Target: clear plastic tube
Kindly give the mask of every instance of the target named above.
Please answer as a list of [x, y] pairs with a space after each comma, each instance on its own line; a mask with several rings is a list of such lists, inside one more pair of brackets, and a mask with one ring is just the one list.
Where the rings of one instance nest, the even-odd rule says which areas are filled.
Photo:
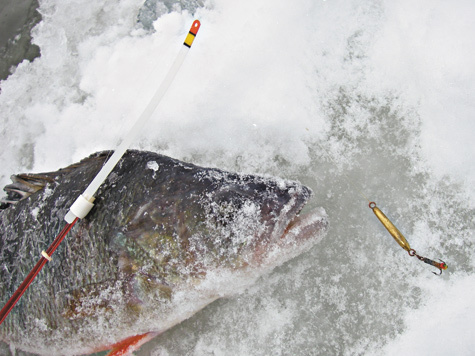
[[183, 46], [167, 75], [151, 100], [127, 135], [115, 150], [113, 154], [99, 172], [83, 193], [86, 199], [93, 197], [101, 184], [102, 184], [113, 169], [125, 152], [143, 129], [148, 119], [149, 119], [176, 76], [190, 48]]
[[113, 154], [91, 182], [82, 195], [78, 197], [69, 210], [65, 217], [66, 222], [70, 223], [76, 218], [84, 218], [93, 207], [94, 196], [98, 189], [102, 184], [114, 168], [129, 147], [143, 129], [147, 121], [151, 116], [170, 86], [184, 61], [198, 30], [200, 26], [200, 22], [195, 19], [191, 27], [188, 35], [182, 47], [170, 69], [161, 84], [145, 109], [119, 145], [115, 149]]

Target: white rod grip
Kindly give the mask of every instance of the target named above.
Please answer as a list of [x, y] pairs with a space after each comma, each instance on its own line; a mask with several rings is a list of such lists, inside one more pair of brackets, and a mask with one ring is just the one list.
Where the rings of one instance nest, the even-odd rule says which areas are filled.
[[87, 215], [94, 205], [92, 202], [94, 201], [94, 198], [92, 197], [88, 199], [84, 195], [80, 195], [72, 205], [69, 211], [65, 217], [66, 222], [70, 224], [74, 221], [75, 217], [81, 219], [85, 217]]

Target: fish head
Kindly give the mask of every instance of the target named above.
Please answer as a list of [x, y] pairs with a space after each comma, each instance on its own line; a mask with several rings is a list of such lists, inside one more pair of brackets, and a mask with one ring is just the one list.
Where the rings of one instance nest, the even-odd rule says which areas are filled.
[[326, 216], [321, 208], [302, 216], [299, 214], [312, 196], [311, 190], [299, 183], [271, 177], [248, 175], [227, 174], [215, 187], [213, 191], [205, 195], [201, 202], [206, 217], [202, 226], [206, 232], [198, 234], [202, 241], [206, 241], [206, 246], [211, 246], [213, 253], [207, 255], [215, 258], [215, 263], [234, 268], [249, 268], [268, 267], [278, 261], [282, 263], [290, 258], [303, 249], [319, 240], [326, 228], [327, 224]]
[[[120, 173], [121, 181], [132, 182], [124, 191], [131, 198], [120, 204], [124, 208], [120, 213], [126, 221], [117, 223], [121, 228], [110, 245], [119, 253], [119, 267], [125, 278], [129, 306], [138, 311], [146, 320], [141, 319], [141, 332], [145, 330], [144, 324], [151, 330], [164, 330], [191, 316], [206, 305], [219, 298], [229, 296], [245, 289], [266, 273], [309, 249], [325, 235], [328, 220], [323, 209], [319, 208], [311, 210], [305, 214], [300, 213], [312, 196], [311, 190], [298, 182], [266, 176], [232, 173], [217, 169], [200, 167], [164, 157], [154, 156], [153, 161], [141, 161], [138, 155], [134, 160], [136, 167], [153, 167], [145, 170], [134, 169], [133, 177], [128, 178]], [[140, 189], [133, 187], [140, 184]], [[137, 172], [144, 174], [141, 178]]]
[[316, 209], [303, 216], [299, 214], [312, 195], [311, 190], [298, 182], [265, 176], [232, 173], [216, 169], [204, 168], [177, 161], [171, 162], [156, 159], [153, 163], [147, 162], [147, 166], [156, 166], [155, 177], [140, 204], [135, 204], [128, 214], [129, 221], [125, 224], [123, 250], [127, 250], [127, 258], [136, 266], [149, 267], [161, 272], [161, 278], [166, 275], [167, 285], [178, 279], [204, 276], [211, 270], [267, 269], [282, 263], [307, 249], [320, 240], [326, 230], [327, 220], [323, 209]]

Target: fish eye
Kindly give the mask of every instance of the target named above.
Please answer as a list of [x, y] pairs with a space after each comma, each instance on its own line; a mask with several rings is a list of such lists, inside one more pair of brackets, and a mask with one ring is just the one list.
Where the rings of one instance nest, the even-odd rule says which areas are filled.
[[212, 215], [218, 225], [222, 226], [226, 226], [230, 223], [236, 220], [236, 218], [244, 203], [241, 197], [232, 196], [234, 197], [222, 198], [215, 202], [212, 206]]

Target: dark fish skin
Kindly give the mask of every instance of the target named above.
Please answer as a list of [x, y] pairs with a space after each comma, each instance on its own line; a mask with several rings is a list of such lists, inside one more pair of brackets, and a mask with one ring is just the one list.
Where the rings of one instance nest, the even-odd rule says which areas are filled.
[[[279, 255], [285, 253], [283, 246], [296, 246], [299, 240], [312, 240], [312, 236], [298, 237], [299, 231], [309, 235], [321, 235], [327, 224], [324, 214], [305, 224], [293, 220], [311, 196], [311, 191], [300, 183], [274, 178], [226, 172], [218, 169], [200, 167], [151, 152], [129, 150], [97, 193], [94, 207], [87, 217], [79, 221], [53, 255], [53, 261], [48, 263], [0, 327], [0, 338], [20, 349], [46, 355], [68, 355], [90, 353], [133, 335], [148, 332], [161, 332], [187, 318], [214, 300], [230, 292], [219, 289], [246, 275], [270, 269], [265, 263], [270, 253], [282, 263], [286, 260]], [[13, 183], [5, 188], [8, 194], [4, 208], [0, 212], [0, 301], [3, 306], [64, 225], [63, 217], [77, 196], [82, 193], [112, 152], [95, 153], [78, 163], [55, 172], [13, 176]], [[209, 283], [212, 274], [217, 283]], [[277, 253], [275, 245], [284, 250]]]

